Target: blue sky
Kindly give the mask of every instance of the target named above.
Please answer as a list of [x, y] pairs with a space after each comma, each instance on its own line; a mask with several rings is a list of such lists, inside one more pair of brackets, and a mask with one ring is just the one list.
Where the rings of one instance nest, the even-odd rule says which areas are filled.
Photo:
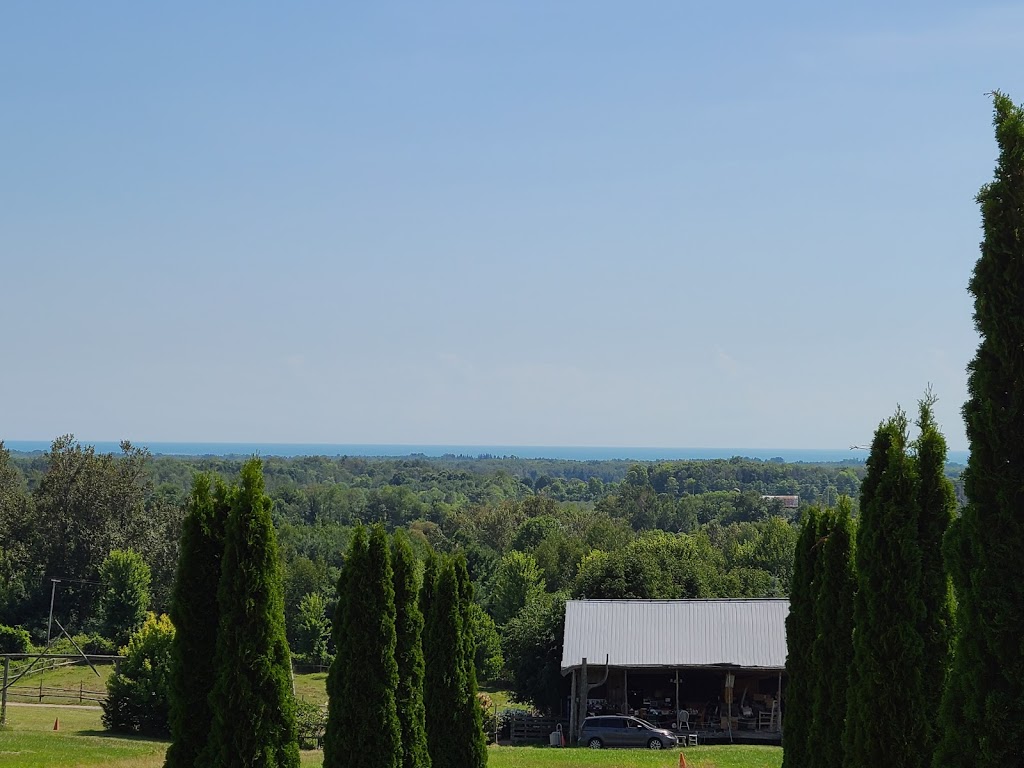
[[998, 88], [1024, 100], [1020, 64], [1024, 7], [978, 3], [717, 3], [589, 2], [93, 4], [6, 3], [0, 11], [0, 257], [2, 261], [0, 438], [43, 440], [68, 431], [84, 439], [662, 446], [838, 447], [869, 442], [873, 428], [899, 404], [911, 409], [930, 381], [939, 397], [938, 414], [953, 449], [967, 448], [959, 411], [976, 340], [966, 287], [981, 234], [975, 195], [996, 161], [987, 91]]

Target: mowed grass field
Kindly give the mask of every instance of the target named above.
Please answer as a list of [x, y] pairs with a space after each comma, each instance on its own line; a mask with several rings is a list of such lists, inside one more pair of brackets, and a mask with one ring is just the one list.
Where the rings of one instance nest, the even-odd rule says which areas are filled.
[[[7, 725], [0, 732], [0, 765], [12, 768], [90, 768], [104, 766], [115, 768], [160, 768], [167, 745], [163, 742], [140, 739], [117, 738], [105, 735], [100, 720], [100, 710], [69, 707], [49, 707], [9, 706], [7, 712]], [[60, 731], [53, 731], [54, 718], [59, 718]]]
[[[0, 730], [0, 767], [9, 768], [162, 768], [168, 743], [161, 740], [112, 736], [103, 730], [100, 710], [63, 706], [8, 706], [7, 725]], [[302, 766], [322, 766], [322, 754], [314, 751], [302, 752]], [[59, 719], [60, 729], [53, 731], [54, 719]]]
[[[8, 726], [0, 730], [0, 766], [14, 768], [161, 768], [167, 743], [163, 741], [108, 736], [102, 729], [99, 711], [66, 707], [13, 707], [8, 708]], [[492, 768], [677, 768], [679, 751], [557, 749], [542, 747], [502, 747], [490, 747], [488, 764]], [[689, 747], [684, 752], [689, 768], [781, 768], [782, 749], [772, 747], [745, 746]], [[306, 751], [302, 753], [303, 768], [314, 768], [323, 764], [322, 752]], [[60, 719], [60, 731], [52, 731], [55, 716]]]
[[[487, 760], [490, 768], [678, 768], [680, 750], [653, 751], [640, 749], [602, 750], [591, 750], [584, 748], [570, 748], [491, 746]], [[688, 768], [780, 768], [782, 761], [782, 749], [777, 747], [749, 746], [714, 746], [710, 747], [688, 747], [683, 752]], [[322, 766], [322, 753], [310, 753], [308, 766]]]
[[[0, 766], [11, 768], [162, 768], [167, 741], [110, 736], [103, 729], [99, 710], [66, 706], [8, 706], [8, 725], [0, 731]], [[489, 768], [678, 768], [679, 751], [557, 749], [546, 747], [492, 746], [489, 750]], [[755, 746], [687, 747], [684, 752], [688, 768], [781, 768], [782, 748]], [[297, 696], [318, 704], [326, 701], [326, 673], [295, 676]], [[68, 688], [81, 682], [86, 686], [98, 678], [86, 667], [49, 672], [43, 685], [51, 686], [51, 674]], [[322, 751], [302, 752], [302, 768], [322, 767]], [[491, 695], [502, 699], [501, 706], [508, 704], [501, 691], [490, 691]], [[60, 731], [53, 731], [54, 718], [59, 718]]]

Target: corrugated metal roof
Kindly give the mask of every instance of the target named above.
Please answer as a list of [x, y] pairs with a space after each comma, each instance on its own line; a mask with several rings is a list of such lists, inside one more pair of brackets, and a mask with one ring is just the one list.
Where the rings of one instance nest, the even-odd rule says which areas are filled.
[[593, 665], [603, 665], [607, 653], [610, 665], [629, 667], [670, 667], [732, 665], [750, 668], [784, 669], [787, 654], [785, 624], [790, 602], [785, 599], [723, 599], [715, 600], [573, 600], [566, 602], [566, 618], [561, 668], [564, 672], [580, 666], [584, 657]]

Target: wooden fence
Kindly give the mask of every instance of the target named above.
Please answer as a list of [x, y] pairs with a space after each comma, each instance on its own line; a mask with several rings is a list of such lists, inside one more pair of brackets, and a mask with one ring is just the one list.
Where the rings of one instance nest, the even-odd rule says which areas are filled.
[[567, 721], [554, 718], [526, 715], [517, 713], [510, 722], [510, 737], [513, 744], [542, 743], [549, 744], [550, 735], [560, 725], [568, 746], [569, 738], [569, 725]]
[[82, 683], [76, 688], [69, 688], [45, 686], [40, 678], [40, 685], [13, 685], [8, 687], [7, 692], [8, 697], [18, 700], [32, 699], [42, 704], [45, 699], [55, 699], [74, 700], [81, 704], [96, 704], [105, 700], [107, 696], [106, 690], [98, 691], [86, 689]]

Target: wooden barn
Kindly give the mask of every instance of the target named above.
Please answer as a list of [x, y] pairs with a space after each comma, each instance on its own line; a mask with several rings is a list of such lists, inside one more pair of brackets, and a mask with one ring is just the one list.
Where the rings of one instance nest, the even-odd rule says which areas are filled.
[[672, 728], [689, 740], [779, 743], [782, 737], [781, 704], [785, 689], [786, 634], [784, 626], [790, 603], [785, 599], [714, 599], [706, 600], [575, 600], [567, 602], [561, 673], [573, 676], [570, 700], [570, 734], [575, 736], [584, 717], [599, 714], [632, 714], [657, 725]]

